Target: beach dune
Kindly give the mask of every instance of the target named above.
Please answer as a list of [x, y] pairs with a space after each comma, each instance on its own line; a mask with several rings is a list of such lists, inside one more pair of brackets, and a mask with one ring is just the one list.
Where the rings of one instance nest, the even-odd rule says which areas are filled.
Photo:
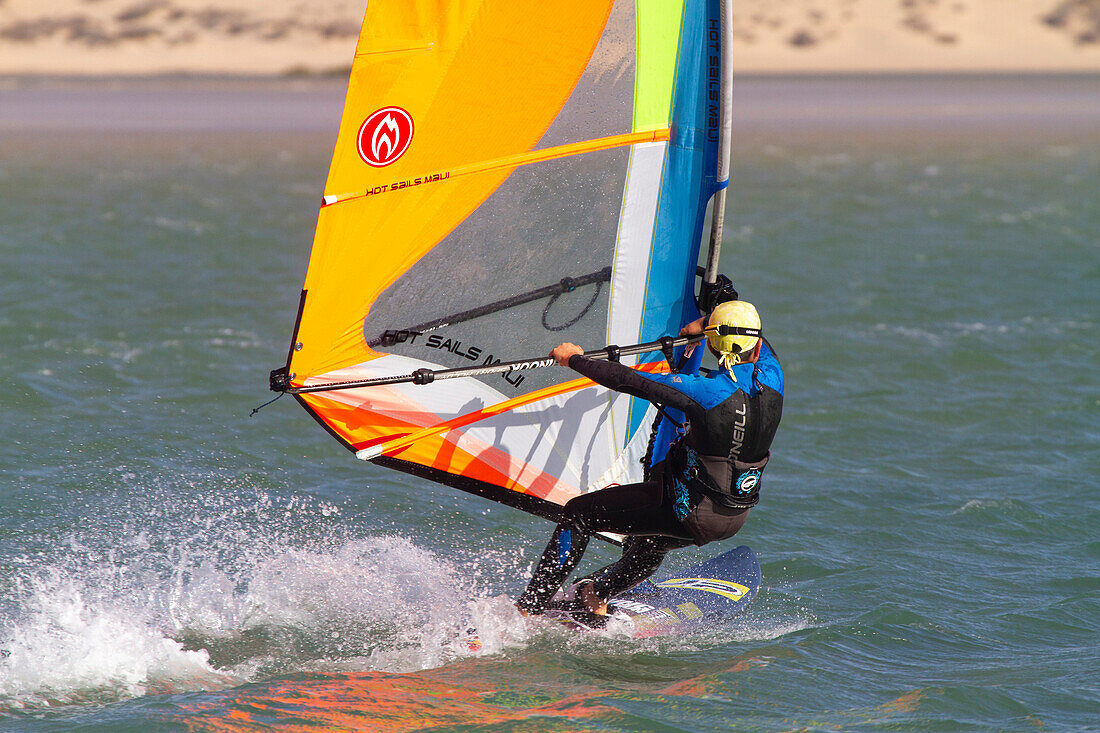
[[[211, 74], [317, 74], [344, 69], [349, 66], [366, 0], [332, 0], [308, 3], [294, 0], [57, 0], [0, 0], [0, 75], [140, 75], [174, 73]], [[775, 73], [884, 72], [1063, 72], [1100, 71], [1100, 0], [734, 0], [736, 62], [739, 72]]]

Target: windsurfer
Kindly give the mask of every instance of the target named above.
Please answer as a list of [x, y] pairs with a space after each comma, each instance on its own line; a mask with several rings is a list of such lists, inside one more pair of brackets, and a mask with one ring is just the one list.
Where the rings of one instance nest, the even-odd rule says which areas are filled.
[[649, 374], [613, 362], [588, 359], [579, 346], [566, 342], [549, 354], [558, 362], [611, 389], [646, 399], [658, 406], [662, 414], [647, 460], [651, 468], [644, 482], [610, 487], [573, 498], [563, 508], [561, 518], [517, 607], [526, 614], [541, 614], [581, 559], [591, 535], [598, 532], [625, 533], [622, 558], [575, 583], [565, 595], [581, 610], [604, 615], [608, 600], [653, 575], [669, 550], [725, 539], [739, 531], [759, 497], [761, 474], [768, 460], [771, 442], [780, 422], [783, 397], [783, 372], [776, 356], [762, 336], [757, 309], [745, 301], [733, 300], [718, 304], [709, 315], [684, 326], [680, 335], [706, 334], [709, 349], [719, 360], [720, 369], [708, 372], [699, 369], [703, 350], [696, 348], [679, 374]]

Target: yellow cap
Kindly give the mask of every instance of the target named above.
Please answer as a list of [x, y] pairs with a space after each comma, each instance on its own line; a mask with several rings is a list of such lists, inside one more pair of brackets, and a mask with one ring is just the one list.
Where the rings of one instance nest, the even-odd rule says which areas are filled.
[[755, 307], [747, 301], [735, 300], [722, 303], [711, 312], [705, 332], [710, 346], [719, 353], [720, 364], [724, 367], [729, 368], [746, 360], [761, 340], [761, 320]]

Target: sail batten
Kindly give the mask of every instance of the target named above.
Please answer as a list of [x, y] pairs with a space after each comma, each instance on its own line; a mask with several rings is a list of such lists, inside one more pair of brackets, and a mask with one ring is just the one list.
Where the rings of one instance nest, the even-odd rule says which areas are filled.
[[418, 186], [445, 181], [455, 177], [505, 168], [511, 169], [521, 166], [618, 147], [668, 140], [671, 132], [668, 127], [584, 141], [510, 156], [503, 158], [459, 166], [449, 170], [436, 171], [404, 180], [380, 182], [370, 187], [355, 192], [339, 194], [326, 194], [323, 198], [323, 204], [328, 205], [386, 193], [397, 193]]
[[[342, 121], [320, 211], [294, 339], [281, 383], [331, 435], [360, 457], [552, 518], [561, 504], [580, 493], [640, 479], [653, 412], [648, 404], [601, 388], [565, 369], [474, 369], [469, 376], [425, 385], [387, 378], [423, 370], [489, 367], [542, 354], [569, 340], [589, 349], [657, 340], [696, 317], [696, 270], [707, 201], [724, 183], [717, 174], [720, 130], [712, 119], [714, 28], [722, 26], [720, 0], [563, 0], [545, 5], [498, 0], [370, 0], [356, 51]], [[660, 353], [622, 358], [625, 364], [650, 371], [668, 369]]]

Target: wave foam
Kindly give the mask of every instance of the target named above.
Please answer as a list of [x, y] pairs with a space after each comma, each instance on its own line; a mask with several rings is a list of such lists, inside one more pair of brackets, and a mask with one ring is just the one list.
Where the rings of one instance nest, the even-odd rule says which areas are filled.
[[88, 702], [103, 702], [155, 692], [226, 687], [240, 681], [212, 667], [206, 651], [190, 651], [158, 630], [140, 604], [120, 598], [106, 604], [97, 591], [82, 581], [55, 570], [29, 581], [24, 591], [29, 604], [23, 619], [0, 626], [4, 654], [0, 661], [0, 710]]
[[367, 671], [406, 672], [438, 666], [459, 657], [495, 653], [526, 638], [526, 629], [508, 598], [479, 597], [470, 584], [445, 560], [398, 536], [349, 541], [332, 549], [267, 548], [232, 570], [221, 569], [210, 557], [194, 561], [182, 556], [169, 577], [153, 577], [136, 562], [116, 563], [101, 559], [88, 566], [43, 569], [18, 581], [18, 617], [0, 623], [0, 711], [92, 702], [103, 703], [147, 694], [225, 688], [277, 674], [305, 671], [328, 672]]

